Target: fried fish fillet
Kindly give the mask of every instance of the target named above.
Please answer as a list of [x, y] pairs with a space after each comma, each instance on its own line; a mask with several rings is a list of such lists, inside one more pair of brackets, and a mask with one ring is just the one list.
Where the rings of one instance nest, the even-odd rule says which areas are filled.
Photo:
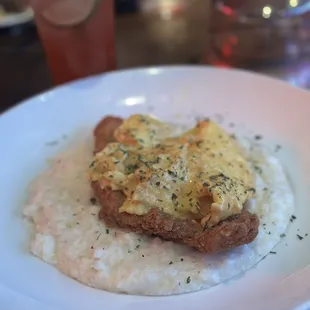
[[[250, 243], [255, 239], [258, 233], [259, 224], [259, 220], [257, 216], [250, 213], [244, 208], [240, 214], [226, 219], [220, 222], [215, 226], [211, 228], [203, 228], [199, 222], [189, 219], [182, 219], [176, 218], [163, 212], [157, 208], [152, 208], [146, 215], [136, 215], [118, 211], [127, 197], [120, 191], [114, 191], [109, 188], [102, 189], [98, 182], [92, 182], [92, 187], [101, 205], [101, 210], [98, 217], [111, 227], [121, 227], [141, 234], [145, 234], [151, 236], [155, 235], [163, 239], [185, 244], [198, 250], [205, 253], [215, 253], [220, 252], [234, 248], [238, 246]], [[102, 150], [107, 144], [114, 141], [114, 132], [122, 123], [122, 119], [110, 116], [103, 119], [96, 127], [94, 131], [95, 143], [95, 152]]]

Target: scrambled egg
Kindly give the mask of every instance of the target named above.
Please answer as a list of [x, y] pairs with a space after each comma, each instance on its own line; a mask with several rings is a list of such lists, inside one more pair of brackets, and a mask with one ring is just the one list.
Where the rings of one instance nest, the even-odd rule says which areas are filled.
[[199, 220], [204, 227], [212, 227], [222, 220], [240, 213], [245, 202], [251, 198], [255, 192], [254, 185], [254, 180], [241, 149], [235, 141], [215, 123], [209, 120], [201, 121], [192, 129], [179, 136], [173, 136], [171, 126], [144, 115], [133, 115], [125, 121], [115, 133], [116, 142], [108, 144], [101, 152], [97, 153], [91, 166], [91, 180], [100, 182], [102, 188], [107, 187], [124, 192], [127, 198], [119, 211], [139, 215], [144, 215], [152, 208], [156, 207], [166, 213], [178, 218]]

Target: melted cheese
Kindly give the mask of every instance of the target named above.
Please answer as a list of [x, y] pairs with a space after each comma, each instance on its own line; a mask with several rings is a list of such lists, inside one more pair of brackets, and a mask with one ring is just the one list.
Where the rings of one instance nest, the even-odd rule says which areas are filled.
[[255, 193], [253, 177], [241, 149], [233, 139], [215, 123], [211, 121], [200, 121], [194, 129], [173, 138], [168, 125], [143, 115], [134, 115], [123, 122], [122, 126], [115, 132], [116, 143], [111, 143], [104, 149], [95, 155], [91, 170], [91, 181], [99, 181], [102, 187], [110, 187], [114, 190], [120, 190], [124, 192], [127, 198], [119, 211], [139, 215], [144, 215], [152, 208], [157, 207], [166, 213], [178, 218], [187, 218], [199, 220], [203, 226], [212, 227], [222, 220], [240, 213], [245, 202]]

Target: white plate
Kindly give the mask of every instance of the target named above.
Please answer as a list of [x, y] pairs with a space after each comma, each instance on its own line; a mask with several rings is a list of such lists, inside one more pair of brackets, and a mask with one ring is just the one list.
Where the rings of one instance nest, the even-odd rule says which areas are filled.
[[[96, 309], [132, 309], [136, 310], [171, 309], [298, 309], [307, 309], [306, 303], [310, 298], [310, 272], [307, 267], [310, 261], [310, 235], [301, 241], [296, 237], [310, 232], [310, 210], [308, 193], [310, 189], [310, 145], [309, 141], [310, 123], [310, 94], [279, 81], [245, 72], [201, 67], [171, 67], [142, 69], [103, 75], [63, 86], [37, 96], [12, 109], [0, 117], [1, 161], [0, 188], [1, 196], [0, 219], [0, 309], [29, 309], [33, 310], [56, 309], [92, 310]], [[224, 117], [223, 125], [233, 122], [255, 133], [262, 134], [269, 144], [280, 144], [284, 147], [278, 154], [290, 177], [296, 193], [296, 221], [290, 225], [287, 236], [274, 250], [277, 254], [271, 254], [254, 268], [236, 279], [204, 291], [172, 297], [145, 297], [118, 295], [85, 287], [61, 274], [52, 267], [31, 256], [27, 250], [27, 233], [22, 222], [20, 209], [25, 196], [27, 183], [44, 165], [46, 159], [57, 151], [57, 147], [46, 146], [46, 142], [60, 139], [65, 134], [70, 136], [76, 129], [95, 124], [105, 113], [126, 116], [136, 113], [151, 113], [168, 120], [181, 121], [197, 115]]]
[[22, 24], [29, 22], [33, 20], [34, 16], [33, 10], [30, 7], [25, 10], [25, 11], [17, 13], [12, 13], [0, 14], [0, 28], [5, 28], [17, 25]]

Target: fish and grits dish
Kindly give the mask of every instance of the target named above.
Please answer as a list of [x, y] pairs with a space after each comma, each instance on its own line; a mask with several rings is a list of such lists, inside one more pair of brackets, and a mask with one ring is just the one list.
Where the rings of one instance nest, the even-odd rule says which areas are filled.
[[23, 210], [24, 215], [32, 226], [30, 250], [34, 255], [54, 266], [63, 273], [91, 287], [120, 293], [147, 295], [167, 295], [196, 291], [225, 281], [252, 267], [270, 252], [284, 234], [294, 209], [293, 195], [284, 171], [274, 154], [260, 143], [247, 137], [230, 135], [210, 119], [198, 121], [194, 128], [181, 132], [172, 125], [146, 115], [133, 115], [126, 119], [111, 116], [105, 117], [95, 128], [92, 134], [81, 135], [53, 160], [45, 171], [30, 184], [28, 201]]

